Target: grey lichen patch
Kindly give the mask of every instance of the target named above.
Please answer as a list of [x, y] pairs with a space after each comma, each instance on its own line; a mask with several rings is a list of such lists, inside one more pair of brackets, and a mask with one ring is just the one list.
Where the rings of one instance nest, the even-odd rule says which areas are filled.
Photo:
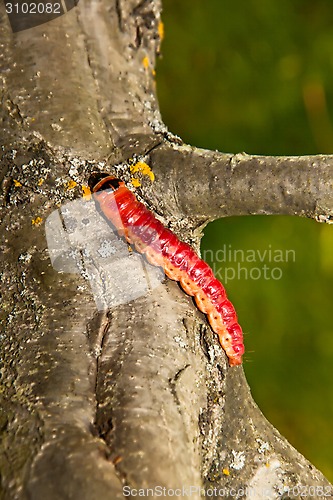
[[259, 454], [263, 454], [270, 451], [270, 445], [268, 441], [265, 441], [259, 438], [257, 438], [256, 441], [257, 442], [259, 446], [258, 451]]
[[206, 355], [209, 361], [206, 366], [207, 399], [206, 406], [202, 408], [200, 416], [200, 427], [203, 438], [202, 443], [203, 452], [202, 469], [202, 476], [209, 482], [221, 477], [222, 464], [227, 456], [227, 452], [220, 454], [221, 444], [221, 432], [223, 428], [224, 416], [224, 410], [226, 398], [225, 373], [227, 362], [223, 353], [215, 341], [214, 334], [210, 329], [206, 329], [205, 337], [204, 339]]
[[230, 464], [230, 468], [231, 468], [238, 471], [242, 469], [244, 469], [243, 468], [245, 464], [245, 453], [246, 452], [242, 451], [231, 450], [232, 456], [233, 457], [231, 462]]
[[316, 220], [321, 223], [332, 224], [333, 224], [333, 215], [329, 215], [325, 214], [327, 215], [320, 215], [316, 216]]
[[[4, 162], [3, 181], [2, 205], [19, 207], [26, 204], [29, 213], [31, 209], [31, 216], [40, 216], [44, 208], [50, 207], [50, 199], [54, 207], [59, 206], [67, 201], [82, 197], [87, 189], [87, 180], [93, 170], [105, 170], [109, 168], [104, 160], [87, 160], [79, 157], [59, 147], [51, 150], [45, 142], [36, 141], [28, 147], [23, 146], [4, 152], [2, 158]], [[34, 205], [38, 205], [38, 213], [33, 213]]]

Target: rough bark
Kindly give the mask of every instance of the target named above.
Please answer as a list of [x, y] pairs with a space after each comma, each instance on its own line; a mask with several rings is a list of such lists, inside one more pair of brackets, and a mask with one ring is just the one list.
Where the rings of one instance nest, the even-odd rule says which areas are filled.
[[[215, 498], [235, 498], [234, 492], [248, 487], [256, 498], [298, 498], [296, 487], [316, 487], [316, 499], [332, 495], [330, 483], [267, 422], [252, 399], [241, 367], [230, 369], [213, 333], [187, 296], [174, 283], [167, 280], [145, 296], [107, 311], [98, 312], [84, 273], [59, 273], [51, 266], [43, 224], [35, 223], [38, 216], [44, 221], [59, 205], [79, 198], [92, 170], [110, 170], [129, 182], [132, 160], [142, 159], [154, 170], [155, 182], [142, 175], [139, 195], [177, 234], [199, 248], [200, 228], [208, 221], [235, 214], [294, 214], [331, 222], [333, 215], [333, 156], [289, 158], [255, 157], [218, 153], [190, 147], [168, 132], [160, 119], [152, 71], [160, 43], [158, 28], [161, 6], [158, 0], [80, 0], [79, 6], [57, 20], [24, 32], [12, 34], [4, 9], [0, 4], [2, 129], [1, 267], [2, 277], [1, 340], [2, 370], [0, 432], [1, 499], [122, 499], [124, 485], [137, 488], [160, 486], [170, 488], [217, 488]], [[199, 498], [199, 491], [192, 491], [192, 498]]]

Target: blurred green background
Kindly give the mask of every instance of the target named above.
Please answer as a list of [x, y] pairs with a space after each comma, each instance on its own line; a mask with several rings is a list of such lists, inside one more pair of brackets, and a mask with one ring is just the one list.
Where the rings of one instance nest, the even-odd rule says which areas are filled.
[[[331, 0], [265, 0], [164, 0], [163, 20], [165, 25], [165, 38], [157, 71], [157, 86], [163, 118], [170, 129], [188, 143], [201, 147], [236, 153], [286, 155], [333, 153], [333, 5]], [[235, 270], [235, 279], [227, 279], [226, 289], [237, 310], [240, 322], [245, 332], [246, 353], [244, 367], [254, 398], [266, 416], [292, 444], [333, 482], [333, 226], [319, 224], [311, 220], [282, 216], [267, 217], [259, 216], [220, 220], [206, 227], [202, 248], [208, 262], [225, 277], [226, 268]], [[241, 255], [223, 261], [222, 249], [259, 251], [263, 261], [257, 255], [256, 262], [242, 262]], [[288, 259], [283, 255], [283, 262], [275, 262], [267, 255], [263, 258], [265, 249], [276, 256], [278, 251], [294, 250]], [[248, 277], [245, 269], [237, 276], [239, 266], [247, 268]], [[268, 267], [265, 280], [263, 265]]]

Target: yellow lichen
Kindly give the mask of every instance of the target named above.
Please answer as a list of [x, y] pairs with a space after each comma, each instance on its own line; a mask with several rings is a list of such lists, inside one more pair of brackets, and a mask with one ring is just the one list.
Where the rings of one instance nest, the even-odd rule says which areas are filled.
[[161, 42], [164, 38], [164, 24], [161, 20], [158, 25], [158, 32]]
[[41, 224], [43, 220], [41, 217], [36, 217], [36, 219], [32, 219], [32, 225], [37, 226], [41, 225]]
[[41, 178], [40, 178], [37, 185], [40, 186], [44, 183], [45, 179]]
[[89, 200], [91, 197], [91, 191], [89, 187], [84, 185], [82, 185], [81, 188], [83, 193], [83, 197], [87, 197]]
[[136, 188], [141, 186], [141, 181], [140, 183], [139, 179], [135, 178], [132, 178], [131, 181], [132, 185]]
[[139, 172], [143, 175], [145, 175], [149, 176], [150, 180], [154, 182], [155, 178], [154, 174], [151, 170], [148, 164], [147, 164], [144, 162], [140, 161], [135, 164], [130, 166], [130, 170], [132, 174], [138, 172]]
[[230, 473], [229, 469], [225, 468], [222, 470], [222, 473], [227, 476], [231, 475], [230, 474]]
[[72, 180], [68, 182], [66, 188], [67, 191], [75, 188], [77, 184], [74, 180]]
[[15, 187], [21, 187], [22, 185], [20, 182], [15, 179], [13, 180]]
[[145, 69], [148, 69], [149, 67], [149, 58], [146, 56], [145, 56], [142, 61], [142, 63]]

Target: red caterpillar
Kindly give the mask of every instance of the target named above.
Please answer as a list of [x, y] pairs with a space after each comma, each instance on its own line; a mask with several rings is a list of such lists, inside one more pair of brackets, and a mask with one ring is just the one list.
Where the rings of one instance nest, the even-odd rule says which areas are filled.
[[89, 181], [89, 185], [102, 212], [116, 229], [120, 236], [124, 236], [129, 243], [134, 245], [137, 251], [144, 254], [149, 262], [155, 266], [161, 266], [168, 277], [179, 282], [184, 291], [189, 295], [193, 296], [200, 311], [206, 314], [213, 331], [218, 335], [219, 341], [227, 355], [231, 366], [241, 364], [244, 350], [242, 330], [237, 321], [237, 317], [234, 307], [227, 298], [224, 287], [214, 276], [213, 272], [206, 262], [200, 259], [189, 245], [181, 241], [169, 230], [165, 228], [143, 204], [138, 201], [133, 193], [125, 187], [125, 183], [110, 175], [98, 173], [92, 175]]

